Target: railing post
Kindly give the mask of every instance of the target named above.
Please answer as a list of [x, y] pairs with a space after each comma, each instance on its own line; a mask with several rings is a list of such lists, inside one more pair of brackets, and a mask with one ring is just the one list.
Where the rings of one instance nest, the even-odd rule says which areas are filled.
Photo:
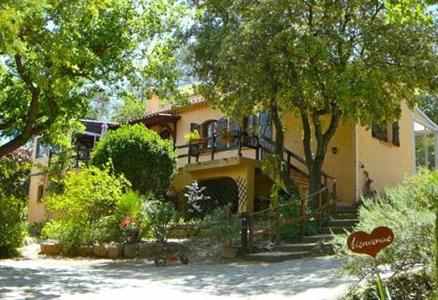
[[281, 226], [280, 221], [281, 223], [280, 216], [280, 208], [278, 202], [275, 208], [275, 242], [279, 242], [280, 238], [280, 224]]
[[192, 163], [191, 162], [192, 147], [191, 143], [189, 143], [188, 150], [188, 164]]
[[322, 211], [321, 213], [322, 201], [322, 194], [321, 189], [318, 193], [318, 202], [317, 219], [318, 225], [320, 228], [321, 224], [321, 215]]
[[253, 251], [254, 232], [254, 228], [253, 215], [248, 214], [248, 226], [249, 230], [248, 235], [248, 247], [249, 253], [252, 253]]
[[260, 146], [258, 137], [256, 137], [256, 160], [260, 160]]
[[287, 167], [289, 172], [290, 172], [291, 166], [291, 153], [289, 152], [287, 152]]
[[306, 230], [306, 221], [305, 210], [305, 206], [306, 198], [302, 198], [301, 200], [300, 215], [300, 232], [301, 238], [304, 238]]
[[249, 219], [248, 213], [242, 213], [241, 215], [242, 219], [241, 234], [241, 243], [242, 253], [244, 254], [248, 253], [248, 217]]
[[216, 138], [215, 139], [215, 134], [213, 134], [212, 137], [211, 153], [211, 160], [214, 160], [215, 144]]
[[242, 157], [242, 135], [240, 130], [239, 129], [238, 138], [238, 156], [241, 157]]
[[334, 216], [336, 216], [337, 212], [337, 197], [336, 192], [337, 194], [336, 187], [336, 181], [337, 180], [333, 179], [333, 197], [332, 195], [334, 203], [333, 205], [334, 207], [333, 212], [334, 210]]

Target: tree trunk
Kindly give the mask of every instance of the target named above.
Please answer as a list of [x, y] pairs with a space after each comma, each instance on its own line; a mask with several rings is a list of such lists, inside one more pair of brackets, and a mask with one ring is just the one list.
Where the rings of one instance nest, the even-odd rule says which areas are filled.
[[[317, 204], [318, 198], [317, 192], [321, 190], [322, 186], [321, 175], [322, 177], [322, 169], [328, 145], [331, 139], [336, 131], [340, 121], [341, 113], [337, 108], [336, 104], [332, 104], [330, 111], [331, 120], [325, 132], [322, 127], [320, 118], [321, 114], [315, 110], [312, 111], [311, 116], [312, 116], [311, 120], [309, 119], [308, 112], [305, 108], [300, 108], [300, 112], [303, 126], [303, 145], [309, 176], [309, 195], [311, 195], [310, 202], [313, 207]], [[315, 155], [312, 150], [312, 138], [311, 140], [312, 132], [310, 122], [312, 122], [314, 129], [314, 134], [316, 143]]]
[[274, 125], [275, 131], [275, 141], [274, 154], [276, 158], [276, 163], [277, 165], [275, 169], [280, 171], [279, 178], [283, 183], [289, 196], [293, 197], [299, 195], [298, 189], [296, 185], [292, 179], [291, 180], [289, 166], [285, 166], [283, 163], [283, 158], [284, 136], [283, 128], [278, 112], [278, 107], [275, 105], [271, 105], [271, 109], [270, 113]]

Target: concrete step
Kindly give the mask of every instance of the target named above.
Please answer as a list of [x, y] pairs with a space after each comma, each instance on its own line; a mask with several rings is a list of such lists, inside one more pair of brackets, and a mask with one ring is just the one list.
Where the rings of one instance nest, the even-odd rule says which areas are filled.
[[304, 243], [300, 242], [302, 243], [294, 243], [282, 244], [278, 245], [273, 248], [274, 251], [287, 252], [309, 252], [313, 250], [316, 245], [316, 242], [308, 243]]
[[333, 219], [328, 222], [328, 226], [331, 227], [351, 227], [355, 226], [358, 222], [358, 220], [356, 219]]
[[330, 226], [326, 227], [322, 227], [321, 229], [321, 233], [325, 234], [329, 234], [333, 232], [334, 233], [336, 234], [345, 233], [345, 230], [352, 231], [352, 227], [350, 226]]
[[341, 213], [337, 212], [335, 218], [338, 219], [357, 219], [358, 215], [357, 212], [351, 213]]
[[247, 254], [244, 256], [245, 260], [253, 261], [268, 262], [281, 262], [289, 260], [298, 259], [300, 259], [310, 255], [309, 252], [305, 251], [299, 252], [288, 252], [278, 251], [274, 251], [272, 252], [263, 252]]
[[348, 206], [340, 205], [342, 206], [337, 205], [336, 208], [336, 212], [337, 214], [352, 213], [357, 213], [357, 207], [353, 206]]
[[319, 235], [305, 236], [302, 241], [304, 243], [315, 243], [321, 241], [329, 241], [334, 237], [330, 234], [317, 234]]

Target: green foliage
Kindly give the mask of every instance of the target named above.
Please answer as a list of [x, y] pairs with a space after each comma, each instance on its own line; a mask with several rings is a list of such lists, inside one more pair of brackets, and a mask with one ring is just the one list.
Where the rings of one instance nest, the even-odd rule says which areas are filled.
[[31, 156], [29, 151], [19, 149], [1, 158], [0, 159], [0, 189], [8, 196], [13, 196], [24, 201], [28, 196], [28, 192], [30, 180], [31, 164]]
[[401, 101], [406, 101], [412, 108], [419, 90], [437, 91], [438, 57], [435, 47], [438, 33], [436, 25], [424, 20], [424, 2], [412, 0], [377, 2], [373, 0], [357, 1], [255, 1], [233, 0], [228, 1], [206, 0], [194, 2], [199, 11], [193, 31], [190, 60], [199, 81], [198, 91], [211, 104], [235, 118], [244, 115], [249, 115], [256, 109], [269, 110], [277, 132], [283, 132], [282, 115], [293, 113], [301, 120], [303, 131], [303, 145], [310, 181], [310, 194], [316, 192], [320, 187], [321, 170], [329, 143], [342, 120], [355, 122], [366, 126], [382, 120], [396, 120], [400, 115]]
[[176, 86], [179, 75], [175, 55], [182, 39], [181, 32], [185, 7], [180, 1], [166, 0], [91, 0], [81, 1], [59, 0], [5, 0], [0, 2], [0, 108], [0, 128], [11, 140], [0, 146], [0, 157], [26, 143], [32, 136], [42, 134], [48, 136], [59, 134], [61, 129], [71, 120], [85, 115], [91, 97], [100, 93], [109, 96], [119, 93], [124, 90], [134, 90], [143, 85], [157, 87], [163, 95], [177, 94]]
[[420, 109], [423, 110], [430, 119], [437, 124], [438, 124], [438, 104], [437, 106], [438, 100], [438, 96], [428, 95], [429, 94], [424, 94], [420, 96], [419, 97], [418, 104]]
[[231, 208], [231, 204], [228, 204], [222, 207], [221, 207], [214, 210], [209, 214], [205, 216], [200, 225], [201, 230], [201, 234], [206, 237], [211, 239], [216, 242], [231, 245], [232, 241], [236, 238], [241, 228], [241, 223], [238, 215], [232, 213]]
[[147, 220], [150, 233], [153, 238], [159, 242], [166, 241], [170, 228], [171, 223], [177, 220], [178, 215], [171, 202], [167, 202], [162, 199], [156, 199], [153, 197], [151, 197], [144, 207], [144, 215]]
[[195, 181], [190, 184], [186, 186], [186, 192], [184, 195], [187, 199], [189, 217], [194, 218], [203, 218], [207, 214], [211, 212], [212, 208], [211, 197], [205, 194], [206, 187], [204, 186], [201, 187], [197, 181]]
[[10, 257], [18, 255], [17, 247], [18, 248], [23, 245], [25, 234], [25, 205], [22, 199], [19, 199], [13, 196], [9, 196], [4, 193], [0, 187], [0, 258]]
[[200, 134], [198, 130], [195, 130], [188, 132], [184, 134], [184, 137], [188, 143], [192, 143], [192, 142], [201, 138]]
[[[418, 175], [407, 178], [398, 186], [386, 189], [386, 198], [370, 199], [365, 199], [359, 211], [359, 222], [355, 229], [367, 232], [371, 232], [376, 226], [386, 226], [392, 229], [395, 237], [392, 244], [380, 252], [377, 258], [377, 263], [387, 265], [392, 271], [399, 272], [409, 271], [418, 266], [424, 266], [424, 270], [429, 273], [432, 271], [435, 254], [434, 246], [434, 233], [436, 217], [432, 207], [438, 203], [438, 173], [425, 170], [421, 170]], [[356, 275], [370, 279], [374, 271], [374, 263], [371, 258], [363, 255], [353, 255], [347, 249], [346, 244], [347, 234], [337, 235], [333, 243], [336, 252], [343, 264], [343, 271], [349, 274]]]
[[176, 171], [176, 155], [171, 141], [161, 139], [158, 134], [142, 125], [135, 125], [131, 126], [125, 126], [106, 134], [102, 140], [98, 143], [93, 151], [91, 158], [90, 164], [101, 167], [111, 161], [115, 172], [119, 174], [123, 174], [131, 183], [133, 189], [143, 194], [151, 192], [156, 193], [162, 193], [166, 191]]
[[122, 97], [122, 102], [120, 106], [113, 117], [114, 121], [121, 123], [124, 123], [132, 119], [136, 119], [141, 117], [145, 114], [146, 110], [146, 102], [143, 100], [137, 98], [131, 93]]
[[95, 167], [91, 167], [77, 172], [69, 171], [64, 180], [64, 191], [60, 194], [50, 194], [43, 199], [49, 213], [53, 216], [53, 220], [48, 222], [44, 227], [43, 231], [43, 235], [48, 238], [58, 240], [68, 249], [81, 244], [97, 241], [104, 241], [117, 240], [120, 236], [118, 225], [120, 221], [116, 216], [118, 202], [123, 202], [124, 192], [130, 184], [121, 176], [113, 176], [108, 169], [101, 170]]

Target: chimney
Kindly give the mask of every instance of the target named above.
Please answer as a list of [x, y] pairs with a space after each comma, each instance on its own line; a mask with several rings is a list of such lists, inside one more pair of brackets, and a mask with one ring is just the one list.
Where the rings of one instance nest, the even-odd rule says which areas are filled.
[[149, 91], [149, 96], [146, 105], [146, 112], [150, 112], [158, 110], [160, 107], [160, 97], [159, 97], [156, 89], [154, 88], [150, 88]]

